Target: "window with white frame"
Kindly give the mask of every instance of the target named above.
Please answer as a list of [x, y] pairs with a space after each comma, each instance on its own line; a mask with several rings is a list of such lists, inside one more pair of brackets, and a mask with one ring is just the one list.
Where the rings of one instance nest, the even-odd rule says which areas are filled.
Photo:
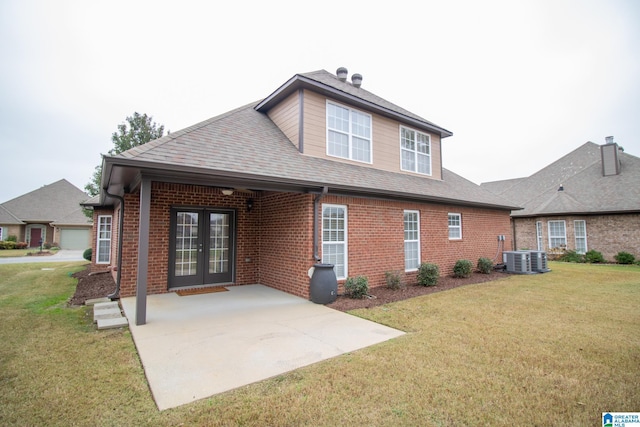
[[347, 206], [322, 204], [322, 263], [333, 264], [335, 273], [338, 279], [343, 279], [347, 277]]
[[553, 221], [548, 221], [549, 248], [555, 248], [566, 247], [567, 242], [566, 237], [566, 229], [564, 220], [555, 220]]
[[575, 249], [577, 253], [582, 254], [587, 253], [587, 242], [586, 225], [586, 221], [582, 220], [575, 220], [574, 223], [575, 245]]
[[0, 241], [4, 240], [4, 228], [2, 227], [0, 227]]
[[102, 216], [102, 215], [98, 217], [97, 243], [96, 246], [97, 250], [96, 257], [96, 264], [110, 264], [112, 226], [112, 216]]
[[448, 221], [449, 239], [454, 240], [458, 239], [462, 239], [461, 215], [462, 214], [456, 213], [448, 213]]
[[431, 163], [430, 136], [412, 129], [400, 127], [401, 157], [401, 169], [405, 171], [409, 171], [427, 175], [431, 175]]
[[419, 212], [407, 210], [404, 213], [404, 239], [405, 261], [405, 271], [412, 271], [418, 269], [420, 262], [420, 237]]
[[355, 110], [329, 102], [327, 102], [327, 154], [329, 155], [367, 163], [372, 163], [372, 155], [371, 132], [372, 124], [371, 115]]
[[539, 251], [543, 251], [544, 249], [543, 241], [542, 226], [542, 222], [537, 220], [536, 225], [537, 245], [537, 250]]

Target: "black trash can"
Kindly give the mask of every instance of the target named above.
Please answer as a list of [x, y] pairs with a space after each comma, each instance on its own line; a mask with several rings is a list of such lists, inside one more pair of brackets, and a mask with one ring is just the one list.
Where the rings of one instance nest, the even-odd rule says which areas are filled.
[[312, 302], [319, 304], [328, 304], [335, 301], [337, 298], [337, 279], [333, 269], [334, 265], [332, 264], [315, 264], [310, 283], [310, 298]]

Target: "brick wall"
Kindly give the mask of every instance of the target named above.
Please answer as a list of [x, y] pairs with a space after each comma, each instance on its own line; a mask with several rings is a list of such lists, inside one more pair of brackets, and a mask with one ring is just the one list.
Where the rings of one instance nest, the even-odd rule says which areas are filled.
[[614, 262], [614, 255], [621, 251], [625, 251], [640, 257], [640, 214], [620, 214], [616, 215], [603, 215], [561, 216], [530, 218], [514, 218], [516, 233], [516, 242], [518, 249], [537, 249], [536, 230], [536, 222], [541, 220], [544, 250], [549, 252], [548, 233], [548, 220], [564, 220], [565, 224], [568, 250], [575, 250], [575, 241], [574, 220], [582, 220], [586, 221], [587, 243], [587, 250], [593, 249], [601, 252], [606, 260]]
[[[309, 283], [308, 270], [315, 262], [313, 255], [313, 195], [306, 194], [269, 192], [251, 195], [236, 192], [231, 196], [223, 196], [218, 188], [153, 182], [151, 192], [149, 269], [147, 288], [149, 294], [168, 292], [168, 279], [170, 216], [172, 206], [199, 206], [237, 209], [237, 225], [236, 285], [259, 283], [303, 297], [309, 297]], [[420, 211], [421, 260], [438, 264], [443, 275], [451, 273], [457, 259], [469, 259], [475, 264], [480, 256], [494, 259], [498, 248], [497, 235], [506, 235], [505, 249], [511, 249], [510, 219], [507, 211], [344, 197], [325, 196], [320, 203], [347, 205], [348, 237], [348, 276], [367, 275], [371, 287], [385, 285], [385, 271], [400, 271], [407, 283], [415, 283], [416, 272], [404, 273], [404, 242], [403, 215], [405, 209]], [[139, 217], [139, 194], [126, 194], [125, 199], [125, 223], [123, 229], [123, 250], [121, 280], [121, 297], [132, 296], [136, 291]], [[463, 239], [455, 241], [448, 239], [448, 212], [461, 213]], [[112, 261], [115, 266], [117, 250], [117, 212], [113, 212], [114, 224]], [[246, 211], [246, 201], [248, 197], [254, 198], [254, 206], [251, 212]], [[111, 212], [107, 210], [95, 210], [94, 221], [97, 225], [97, 215]], [[321, 212], [318, 218], [318, 231], [322, 229]], [[317, 243], [322, 256], [322, 236]], [[94, 229], [93, 243], [94, 253], [96, 237]]]
[[[406, 283], [416, 283], [416, 272], [405, 273], [404, 264], [404, 210], [415, 210], [420, 211], [421, 261], [438, 264], [442, 275], [452, 274], [454, 263], [460, 259], [468, 259], [475, 265], [481, 256], [501, 262], [501, 252], [496, 259], [498, 244], [497, 235], [505, 235], [504, 249], [511, 250], [511, 230], [509, 212], [505, 211], [419, 203], [412, 203], [343, 197], [327, 196], [322, 202], [347, 206], [348, 220], [348, 276], [364, 275], [368, 277], [370, 287], [385, 285], [385, 271], [398, 271]], [[448, 239], [448, 213], [459, 213], [462, 217], [462, 240], [452, 240]]]

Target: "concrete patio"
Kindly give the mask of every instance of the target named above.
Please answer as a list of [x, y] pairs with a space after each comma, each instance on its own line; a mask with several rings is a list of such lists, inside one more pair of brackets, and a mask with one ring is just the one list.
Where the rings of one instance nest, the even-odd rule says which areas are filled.
[[121, 301], [154, 398], [159, 409], [164, 410], [188, 403], [290, 371], [308, 365], [400, 336], [403, 332], [338, 311], [262, 285], [229, 287], [227, 292], [187, 296], [179, 296], [174, 293], [147, 296], [147, 325], [135, 326], [135, 297], [123, 298]]

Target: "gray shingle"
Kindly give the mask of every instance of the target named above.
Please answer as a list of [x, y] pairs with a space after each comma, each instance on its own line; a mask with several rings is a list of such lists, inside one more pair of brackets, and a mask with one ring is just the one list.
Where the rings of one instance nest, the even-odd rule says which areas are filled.
[[[626, 153], [620, 153], [621, 174], [603, 177], [601, 159], [600, 146], [592, 142], [588, 142], [527, 178], [518, 180], [514, 185], [503, 185], [501, 190], [496, 190], [502, 181], [482, 184], [485, 188], [494, 191], [513, 203], [524, 206], [523, 210], [513, 212], [511, 216], [534, 216], [544, 214], [593, 213], [640, 211], [640, 158]], [[557, 191], [562, 184], [563, 191]]]
[[503, 209], [515, 206], [448, 170], [444, 170], [444, 180], [437, 180], [401, 173], [382, 171], [374, 168], [303, 155], [297, 149], [267, 116], [253, 108], [255, 104], [250, 104], [132, 149], [111, 158], [106, 158], [107, 163], [118, 164], [118, 159], [134, 160], [141, 167], [163, 171], [176, 170], [189, 170], [195, 173], [227, 175], [260, 181], [296, 183], [301, 186], [319, 188], [329, 186], [333, 191], [356, 192], [369, 195], [389, 195], [417, 199], [479, 205], [490, 205]]

